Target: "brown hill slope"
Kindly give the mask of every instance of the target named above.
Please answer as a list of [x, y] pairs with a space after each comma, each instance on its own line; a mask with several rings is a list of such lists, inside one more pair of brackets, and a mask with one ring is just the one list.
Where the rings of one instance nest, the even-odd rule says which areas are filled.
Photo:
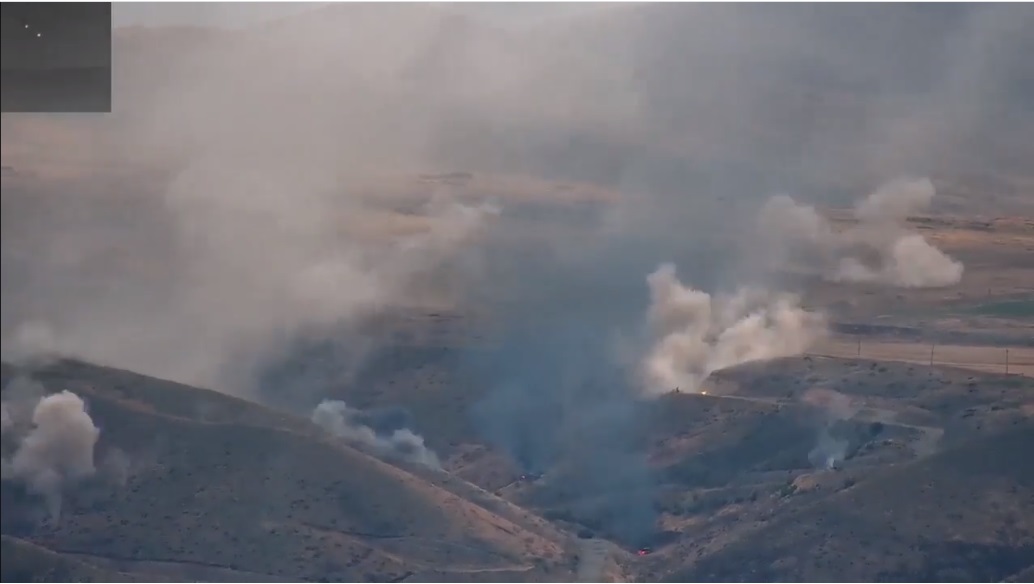
[[[464, 499], [431, 481], [456, 482], [428, 471], [419, 476], [328, 438], [304, 420], [291, 418], [219, 394], [82, 363], [63, 360], [33, 374], [50, 392], [68, 388], [83, 396], [102, 436], [97, 446], [98, 475], [65, 492], [59, 522], [41, 520], [39, 502], [14, 481], [3, 481], [3, 531], [59, 553], [78, 554], [140, 573], [182, 578], [198, 567], [214, 570], [202, 579], [227, 579], [226, 570], [282, 579], [402, 580], [407, 578], [440, 579], [495, 578], [513, 580], [564, 578], [574, 566], [565, 553], [565, 536], [542, 521], [500, 501], [494, 512]], [[130, 462], [121, 485], [105, 469], [117, 448]], [[17, 371], [4, 367], [5, 382]]]

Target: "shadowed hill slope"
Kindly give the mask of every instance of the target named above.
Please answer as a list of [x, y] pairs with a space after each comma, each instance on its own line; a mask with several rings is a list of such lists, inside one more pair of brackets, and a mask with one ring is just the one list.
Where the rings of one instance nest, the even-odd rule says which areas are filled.
[[6, 582], [58, 581], [71, 582], [122, 582], [149, 581], [144, 578], [135, 578], [123, 573], [98, 567], [88, 563], [67, 557], [19, 538], [4, 535], [0, 537], [0, 579]]
[[863, 482], [759, 525], [752, 533], [668, 577], [670, 581], [734, 581], [746, 574], [759, 581], [1002, 581], [1028, 567], [1034, 554], [1034, 490], [1034, 470], [1027, 456], [1034, 446], [1034, 424], [1027, 421], [998, 434], [910, 463], [890, 466], [876, 472]]

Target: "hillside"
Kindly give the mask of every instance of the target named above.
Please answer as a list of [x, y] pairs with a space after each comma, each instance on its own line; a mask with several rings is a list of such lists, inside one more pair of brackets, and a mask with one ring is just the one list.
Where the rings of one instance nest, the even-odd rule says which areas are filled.
[[[636, 407], [641, 424], [632, 451], [611, 451], [605, 482], [591, 467], [595, 451], [582, 449], [583, 460], [562, 457], [532, 477], [463, 422], [483, 395], [457, 384], [455, 391], [427, 391], [428, 369], [404, 384], [390, 382], [402, 369], [381, 370], [377, 392], [335, 394], [370, 408], [402, 403], [420, 414], [419, 429], [444, 458], [445, 474], [398, 460], [385, 461], [328, 438], [306, 420], [213, 392], [74, 361], [61, 361], [34, 370], [31, 376], [51, 391], [62, 387], [82, 394], [102, 434], [96, 450], [99, 475], [65, 491], [59, 523], [50, 523], [38, 500], [8, 479], [3, 485], [6, 572], [56, 565], [82, 578], [244, 581], [333, 578], [476, 581], [484, 578], [526, 581], [571, 577], [582, 555], [594, 553], [566, 533], [593, 534], [619, 546], [602, 554], [621, 564], [603, 570], [644, 581], [723, 581], [741, 579], [827, 581], [846, 571], [859, 580], [1005, 580], [1027, 568], [1031, 543], [1031, 476], [1023, 457], [1034, 437], [1032, 388], [1023, 378], [908, 365], [806, 357], [736, 368], [716, 375], [706, 395], [671, 394]], [[811, 388], [834, 387], [858, 402], [855, 412], [827, 429], [845, 442], [844, 459], [829, 471], [809, 460], [825, 416]], [[647, 541], [655, 553], [642, 557], [620, 551], [643, 543], [628, 527], [642, 501], [655, 509], [655, 526]], [[17, 381], [18, 369], [4, 364], [5, 401]], [[433, 376], [449, 387], [462, 371], [446, 367]], [[645, 451], [650, 470], [636, 478], [633, 455]], [[629, 515], [615, 523], [607, 514], [623, 509]]]
[[150, 581], [144, 577], [134, 578], [118, 571], [105, 569], [84, 561], [54, 552], [24, 540], [6, 535], [1, 535], [0, 540], [0, 576], [4, 582], [59, 582], [138, 582]]
[[[1021, 568], [1033, 530], [1008, 518], [1029, 511], [1030, 481], [1014, 456], [1030, 438], [1034, 383], [1024, 377], [918, 364], [808, 356], [747, 365], [715, 373], [705, 395], [671, 394], [635, 405], [618, 400], [597, 386], [593, 404], [579, 403], [565, 384], [510, 399], [510, 410], [491, 419], [517, 433], [523, 419], [534, 429], [498, 442], [498, 435], [479, 427], [478, 416], [494, 391], [478, 385], [466, 363], [473, 356], [461, 341], [447, 336], [388, 346], [372, 355], [353, 383], [322, 385], [324, 393], [373, 410], [403, 405], [415, 415], [415, 426], [443, 457], [446, 469], [574, 531], [593, 533], [632, 550], [643, 542], [614, 521], [613, 512], [637, 515], [643, 502], [653, 509], [654, 527], [646, 540], [655, 552], [647, 557], [621, 560], [626, 570], [641, 580], [786, 579], [812, 581], [836, 579], [836, 566], [851, 564], [853, 578], [898, 580], [951, 578], [1004, 579]], [[331, 351], [294, 355], [290, 371], [305, 373], [307, 391], [318, 391]], [[583, 434], [558, 433], [562, 448], [547, 452], [547, 463], [521, 461], [520, 454], [531, 452], [559, 421]], [[747, 573], [735, 554], [754, 548], [778, 550], [761, 554], [775, 565], [752, 565]], [[602, 412], [592, 407], [623, 411], [637, 422], [629, 427], [620, 416], [600, 430], [588, 428]], [[815, 399], [815, 391], [831, 391], [852, 403], [844, 413]], [[813, 522], [822, 516], [820, 531], [798, 530], [785, 548], [776, 534], [793, 530], [796, 521]], [[832, 470], [812, 454], [843, 441]], [[829, 547], [840, 539], [865, 548], [866, 560], [850, 557], [851, 547]], [[966, 492], [983, 493], [974, 513], [967, 512]], [[549, 378], [551, 363], [543, 361], [531, 379]], [[868, 527], [860, 518], [882, 516], [884, 523]], [[959, 541], [940, 541], [933, 534], [956, 533]], [[422, 329], [417, 321], [401, 321], [395, 326]], [[886, 498], [901, 506], [901, 514], [880, 502]], [[906, 564], [897, 564], [901, 547], [909, 550]], [[630, 470], [642, 461], [648, 467], [640, 475]], [[809, 553], [825, 557], [815, 565]], [[888, 494], [898, 484], [910, 486]]]
[[[291, 418], [218, 394], [76, 362], [61, 362], [36, 371], [33, 376], [49, 390], [71, 389], [86, 398], [91, 416], [102, 431], [96, 454], [101, 473], [65, 494], [58, 523], [40, 522], [40, 505], [15, 482], [3, 481], [3, 532], [85, 563], [116, 561], [122, 571], [150, 575], [158, 564], [171, 577], [207, 566], [213, 578], [221, 569], [280, 579], [392, 580], [430, 578], [465, 579], [483, 573], [520, 580], [559, 577], [573, 569], [563, 534], [520, 510], [501, 503], [497, 513], [454, 494], [431, 473], [420, 477], [328, 438], [304, 420]], [[102, 470], [117, 449], [130, 462], [116, 482]], [[15, 373], [5, 366], [5, 378]]]
[[1004, 432], [912, 463], [889, 467], [818, 501], [756, 525], [752, 531], [722, 549], [703, 556], [692, 567], [672, 573], [666, 581], [737, 581], [746, 574], [760, 581], [909, 581], [917, 582], [1000, 581], [1031, 567], [1034, 554], [1034, 527], [1029, 520], [1034, 516], [1034, 470], [1027, 462], [1027, 454], [1034, 445], [1034, 424], [1028, 421]]
[[249, 27], [137, 27], [114, 31], [114, 111], [104, 115], [3, 114], [0, 153], [3, 162], [0, 333], [3, 339], [0, 513], [4, 579], [115, 581], [638, 581], [1029, 580], [1034, 535], [1030, 452], [1034, 425], [1034, 218], [1034, 60], [1034, 10], [1024, 6], [628, 4], [515, 26], [434, 4], [325, 4]]

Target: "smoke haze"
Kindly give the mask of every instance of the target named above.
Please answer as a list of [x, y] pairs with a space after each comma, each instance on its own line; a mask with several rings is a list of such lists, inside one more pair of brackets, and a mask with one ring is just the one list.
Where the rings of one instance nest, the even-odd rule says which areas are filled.
[[[725, 236], [747, 227], [751, 205], [773, 191], [805, 193], [803, 200], [836, 199], [849, 186], [872, 184], [900, 174], [965, 175], [972, 167], [1021, 168], [1022, 136], [1029, 136], [1029, 64], [1022, 58], [1031, 11], [1009, 6], [796, 7], [617, 5], [511, 30], [444, 7], [425, 5], [334, 5], [241, 29], [125, 29], [115, 33], [115, 113], [102, 117], [3, 116], [4, 162], [20, 176], [45, 177], [46, 192], [28, 192], [18, 177], [5, 179], [4, 224], [4, 355], [18, 351], [27, 323], [50, 330], [52, 349], [153, 374], [240, 392], [252, 382], [244, 354], [261, 354], [310, 323], [346, 319], [375, 305], [430, 302], [408, 279], [409, 267], [426, 263], [419, 245], [384, 252], [384, 236], [463, 218], [447, 216], [423, 223], [383, 212], [395, 203], [374, 195], [384, 178], [433, 170], [586, 181], [622, 192], [602, 223], [588, 218], [580, 231], [538, 242], [550, 255], [564, 256], [573, 270], [605, 257], [616, 264], [605, 284], [616, 289], [648, 272], [676, 249], [720, 247]], [[885, 252], [891, 263], [878, 268], [849, 261], [832, 278], [892, 280], [910, 286], [952, 281], [955, 269], [914, 239]], [[462, 263], [449, 288], [465, 290], [495, 277]], [[499, 269], [520, 278], [536, 270], [525, 250]], [[731, 266], [716, 256], [707, 279]], [[901, 264], [925, 269], [913, 279]]]
[[[349, 325], [373, 312], [399, 307], [485, 309], [499, 333], [490, 346], [458, 351], [462, 370], [482, 392], [470, 414], [487, 439], [530, 470], [568, 462], [586, 492], [601, 495], [609, 529], [638, 535], [652, 527], [649, 466], [634, 436], [643, 419], [636, 400], [644, 391], [695, 390], [711, 371], [737, 363], [799, 353], [821, 332], [820, 319], [753, 266], [772, 249], [786, 253], [773, 264], [819, 265], [825, 278], [909, 286], [947, 285], [961, 277], [962, 267], [900, 227], [901, 214], [924, 208], [925, 184], [908, 196], [874, 195], [856, 210], [862, 229], [845, 240], [814, 209], [849, 205], [854, 195], [896, 176], [930, 176], [940, 184], [988, 175], [1029, 177], [1034, 81], [1030, 68], [1032, 11], [1020, 5], [617, 5], [519, 28], [490, 24], [438, 5], [349, 3], [330, 6], [235, 31], [189, 28], [120, 30], [114, 37], [114, 113], [102, 117], [4, 116], [3, 239], [2, 356], [55, 352], [253, 397], [259, 372], [305, 337], [326, 335], [358, 355], [367, 351]], [[420, 452], [417, 437], [371, 435], [347, 423], [348, 406], [331, 402], [316, 411], [333, 432]], [[467, 187], [408, 179], [428, 173], [461, 173], [484, 181]], [[759, 209], [779, 245], [741, 246], [756, 229]], [[342, 382], [343, 372], [306, 382], [322, 388]]]

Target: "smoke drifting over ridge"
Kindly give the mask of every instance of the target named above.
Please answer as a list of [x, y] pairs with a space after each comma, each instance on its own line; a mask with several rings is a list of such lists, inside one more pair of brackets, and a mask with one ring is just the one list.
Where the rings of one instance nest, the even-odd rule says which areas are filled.
[[[27, 385], [23, 388], [9, 387], [5, 393], [13, 394], [3, 404], [3, 435], [17, 442], [11, 460], [3, 459], [3, 478], [22, 481], [30, 491], [45, 498], [53, 521], [60, 516], [63, 489], [95, 473], [94, 451], [100, 432], [87, 412], [83, 399], [68, 390], [33, 400], [28, 396], [42, 390], [30, 381], [14, 380], [13, 384]], [[18, 429], [26, 421], [20, 418], [31, 407], [31, 425], [24, 436], [18, 435]]]
[[388, 435], [380, 434], [374, 429], [362, 423], [363, 413], [352, 409], [344, 401], [331, 400], [320, 403], [312, 413], [312, 421], [333, 435], [344, 440], [359, 443], [371, 448], [379, 455], [394, 456], [436, 469], [441, 469], [441, 463], [436, 454], [425, 446], [424, 439], [407, 428], [395, 429]]
[[[727, 241], [754, 227], [755, 205], [772, 192], [804, 193], [801, 202], [838, 204], [838, 194], [903, 173], [936, 176], [992, 169], [1025, 173], [1032, 117], [1027, 51], [1033, 22], [1027, 9], [1002, 6], [634, 5], [516, 31], [495, 28], [431, 5], [342, 4], [244, 30], [128, 30], [115, 34], [114, 113], [102, 119], [3, 117], [4, 163], [45, 178], [41, 194], [4, 177], [2, 338], [5, 359], [19, 337], [35, 347], [226, 391], [250, 393], [254, 370], [286, 350], [298, 335], [329, 330], [380, 307], [452, 304], [436, 285], [484, 300], [503, 332], [497, 349], [463, 351], [462, 360], [487, 393], [472, 413], [487, 438], [531, 470], [570, 462], [585, 493], [602, 496], [609, 529], [638, 537], [652, 526], [649, 465], [634, 435], [643, 418], [636, 402], [642, 346], [656, 349], [665, 389], [689, 389], [714, 366], [769, 353], [725, 328], [774, 340], [799, 309], [789, 297], [751, 292], [716, 294], [762, 278], [738, 270], [757, 250], [736, 257]], [[495, 213], [461, 197], [428, 206], [423, 217], [394, 212], [397, 200], [377, 186], [386, 176], [449, 171], [592, 183], [620, 194], [600, 221], [582, 216], [545, 237], [536, 229], [559, 214], [548, 208], [537, 221], [511, 222], [509, 210], [528, 206], [520, 194], [502, 201], [499, 221], [515, 238], [495, 229]], [[615, 332], [639, 331], [648, 302], [642, 280], [663, 258], [672, 260], [685, 280], [709, 295], [703, 337], [682, 315], [647, 339], [625, 339], [635, 357], [626, 362]], [[895, 254], [923, 255], [922, 246], [906, 240]], [[312, 382], [322, 388], [341, 381], [335, 377]]]
[[913, 288], [945, 287], [956, 284], [962, 279], [963, 265], [931, 245], [922, 235], [908, 231], [904, 223], [909, 215], [926, 210], [932, 202], [935, 192], [933, 184], [928, 179], [891, 181], [855, 205], [854, 214], [857, 223], [842, 231], [838, 231], [812, 207], [799, 204], [787, 195], [774, 196], [764, 206], [758, 222], [780, 256], [777, 261], [795, 260], [801, 265], [816, 266], [824, 279], [843, 282], [875, 282], [896, 287]]
[[[441, 267], [462, 251], [494, 209], [436, 196], [415, 232], [398, 239], [365, 240], [334, 221], [347, 219], [326, 195], [306, 195], [306, 189], [296, 184], [275, 184], [267, 172], [197, 164], [179, 175], [166, 194], [165, 204], [172, 214], [176, 245], [170, 265], [148, 267], [151, 276], [130, 278], [105, 295], [83, 297], [80, 306], [56, 309], [48, 317], [20, 322], [4, 343], [5, 359], [55, 353], [128, 367], [153, 375], [245, 394], [251, 382], [247, 361], [273, 351], [279, 338], [316, 326], [343, 321], [394, 304], [441, 302], [429, 286], [410, 292], [421, 274]], [[164, 280], [169, 287], [155, 288]]]
[[[662, 258], [732, 232], [743, 221], [738, 203], [779, 190], [819, 192], [832, 181], [853, 185], [904, 172], [933, 173], [958, 167], [978, 143], [980, 154], [1011, 156], [1030, 123], [1029, 108], [1018, 107], [1028, 91], [1024, 55], [1031, 13], [1012, 7], [780, 7], [665, 5], [621, 6], [515, 30], [500, 29], [448, 9], [426, 5], [336, 5], [241, 30], [126, 30], [115, 33], [115, 113], [102, 118], [3, 117], [5, 163], [41, 176], [73, 176], [77, 180], [47, 182], [48, 196], [18, 196], [19, 185], [5, 184], [4, 227], [3, 353], [7, 356], [25, 322], [39, 323], [53, 332], [53, 349], [169, 378], [241, 392], [249, 384], [245, 354], [260, 353], [310, 324], [350, 318], [372, 305], [425, 302], [428, 292], [414, 290], [409, 267], [426, 263], [417, 244], [391, 253], [357, 233], [391, 205], [365, 196], [381, 177], [403, 173], [454, 170], [588, 181], [622, 191], [613, 219], [619, 233], [591, 224], [589, 242], [619, 255], [605, 286], [637, 280]], [[926, 264], [929, 251], [917, 240], [904, 240], [891, 254]], [[503, 271], [521, 274], [537, 269], [515, 252]], [[570, 260], [574, 270], [607, 255], [594, 249]], [[491, 279], [482, 273], [462, 273], [455, 288]], [[571, 247], [563, 237], [541, 243], [547, 253]], [[116, 176], [97, 179], [97, 168], [120, 169]], [[853, 278], [873, 276], [850, 265], [845, 273]]]
[[642, 363], [648, 393], [665, 393], [677, 388], [681, 391], [697, 392], [705, 379], [714, 371], [744, 363], [802, 354], [825, 332], [825, 321], [823, 315], [803, 309], [794, 295], [773, 293], [758, 289], [740, 289], [734, 295], [713, 297], [704, 292], [685, 287], [678, 279], [674, 265], [664, 264], [646, 278], [652, 295], [648, 321], [656, 341]]

